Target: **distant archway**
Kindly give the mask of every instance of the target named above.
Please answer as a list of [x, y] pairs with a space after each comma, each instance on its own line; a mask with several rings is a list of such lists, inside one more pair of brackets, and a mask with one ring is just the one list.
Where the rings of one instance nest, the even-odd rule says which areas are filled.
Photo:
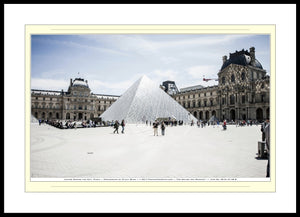
[[78, 119], [81, 120], [83, 117], [82, 113], [79, 113], [78, 115]]
[[244, 120], [246, 120], [246, 115], [244, 113], [242, 116], [243, 121]]
[[259, 107], [256, 111], [256, 119], [259, 121], [263, 121], [263, 110], [260, 108]]
[[195, 116], [198, 120], [197, 114], [197, 111], [194, 111], [193, 116], [194, 114], [194, 118]]
[[203, 120], [203, 112], [201, 110], [199, 113], [199, 119], [202, 120]]
[[230, 111], [230, 122], [231, 120], [235, 121], [235, 110], [233, 109], [231, 110]]
[[212, 116], [216, 116], [216, 111], [214, 109], [212, 112]]
[[66, 119], [70, 119], [70, 113], [66, 113]]
[[270, 109], [268, 107], [266, 110], [266, 118], [269, 119], [270, 119]]
[[209, 118], [209, 111], [206, 111], [205, 114], [205, 119], [208, 120]]

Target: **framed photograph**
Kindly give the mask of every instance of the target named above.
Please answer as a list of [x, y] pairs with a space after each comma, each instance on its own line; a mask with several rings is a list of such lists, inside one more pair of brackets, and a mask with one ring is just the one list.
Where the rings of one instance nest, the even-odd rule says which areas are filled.
[[275, 92], [275, 25], [26, 25], [25, 51], [26, 65], [26, 109], [25, 180], [26, 192], [275, 192], [276, 176], [275, 155], [276, 151], [275, 130], [276, 123]]

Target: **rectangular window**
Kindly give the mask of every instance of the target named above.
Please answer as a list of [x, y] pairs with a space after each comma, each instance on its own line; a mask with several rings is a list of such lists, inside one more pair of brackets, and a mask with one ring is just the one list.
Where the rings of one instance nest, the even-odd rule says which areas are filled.
[[235, 103], [234, 95], [230, 95], [230, 103], [231, 105]]
[[265, 102], [265, 95], [263, 93], [261, 96], [261, 102]]
[[246, 98], [244, 94], [242, 97], [242, 103], [244, 104], [246, 102]]

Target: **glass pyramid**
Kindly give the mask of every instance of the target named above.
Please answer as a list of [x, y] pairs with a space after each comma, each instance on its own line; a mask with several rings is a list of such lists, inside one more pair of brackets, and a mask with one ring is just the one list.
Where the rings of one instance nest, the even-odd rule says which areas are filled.
[[166, 93], [156, 84], [146, 76], [144, 75], [133, 84], [125, 93], [104, 112], [101, 116], [102, 120], [107, 121], [117, 120], [120, 122], [123, 118], [126, 123], [145, 123], [146, 120], [153, 122], [158, 118], [170, 118], [182, 121], [185, 123], [189, 123], [193, 120], [196, 124], [197, 119], [184, 108], [170, 96]]

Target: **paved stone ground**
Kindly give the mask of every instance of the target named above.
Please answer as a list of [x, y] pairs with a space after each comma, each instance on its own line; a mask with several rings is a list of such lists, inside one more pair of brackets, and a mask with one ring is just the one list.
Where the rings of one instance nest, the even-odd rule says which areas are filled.
[[166, 127], [166, 136], [161, 136], [159, 128], [159, 136], [154, 136], [152, 127], [144, 125], [126, 125], [125, 134], [113, 134], [114, 129], [110, 127], [61, 130], [45, 124], [40, 126], [35, 123], [31, 123], [31, 156], [30, 160], [31, 178], [67, 178], [72, 177], [106, 178], [110, 179], [117, 178], [165, 179], [204, 178], [265, 178], [267, 161], [256, 159], [258, 142], [261, 138], [260, 126], [237, 127], [233, 125], [228, 127], [226, 131], [221, 130], [221, 126], [200, 128], [196, 126], [186, 126]]

